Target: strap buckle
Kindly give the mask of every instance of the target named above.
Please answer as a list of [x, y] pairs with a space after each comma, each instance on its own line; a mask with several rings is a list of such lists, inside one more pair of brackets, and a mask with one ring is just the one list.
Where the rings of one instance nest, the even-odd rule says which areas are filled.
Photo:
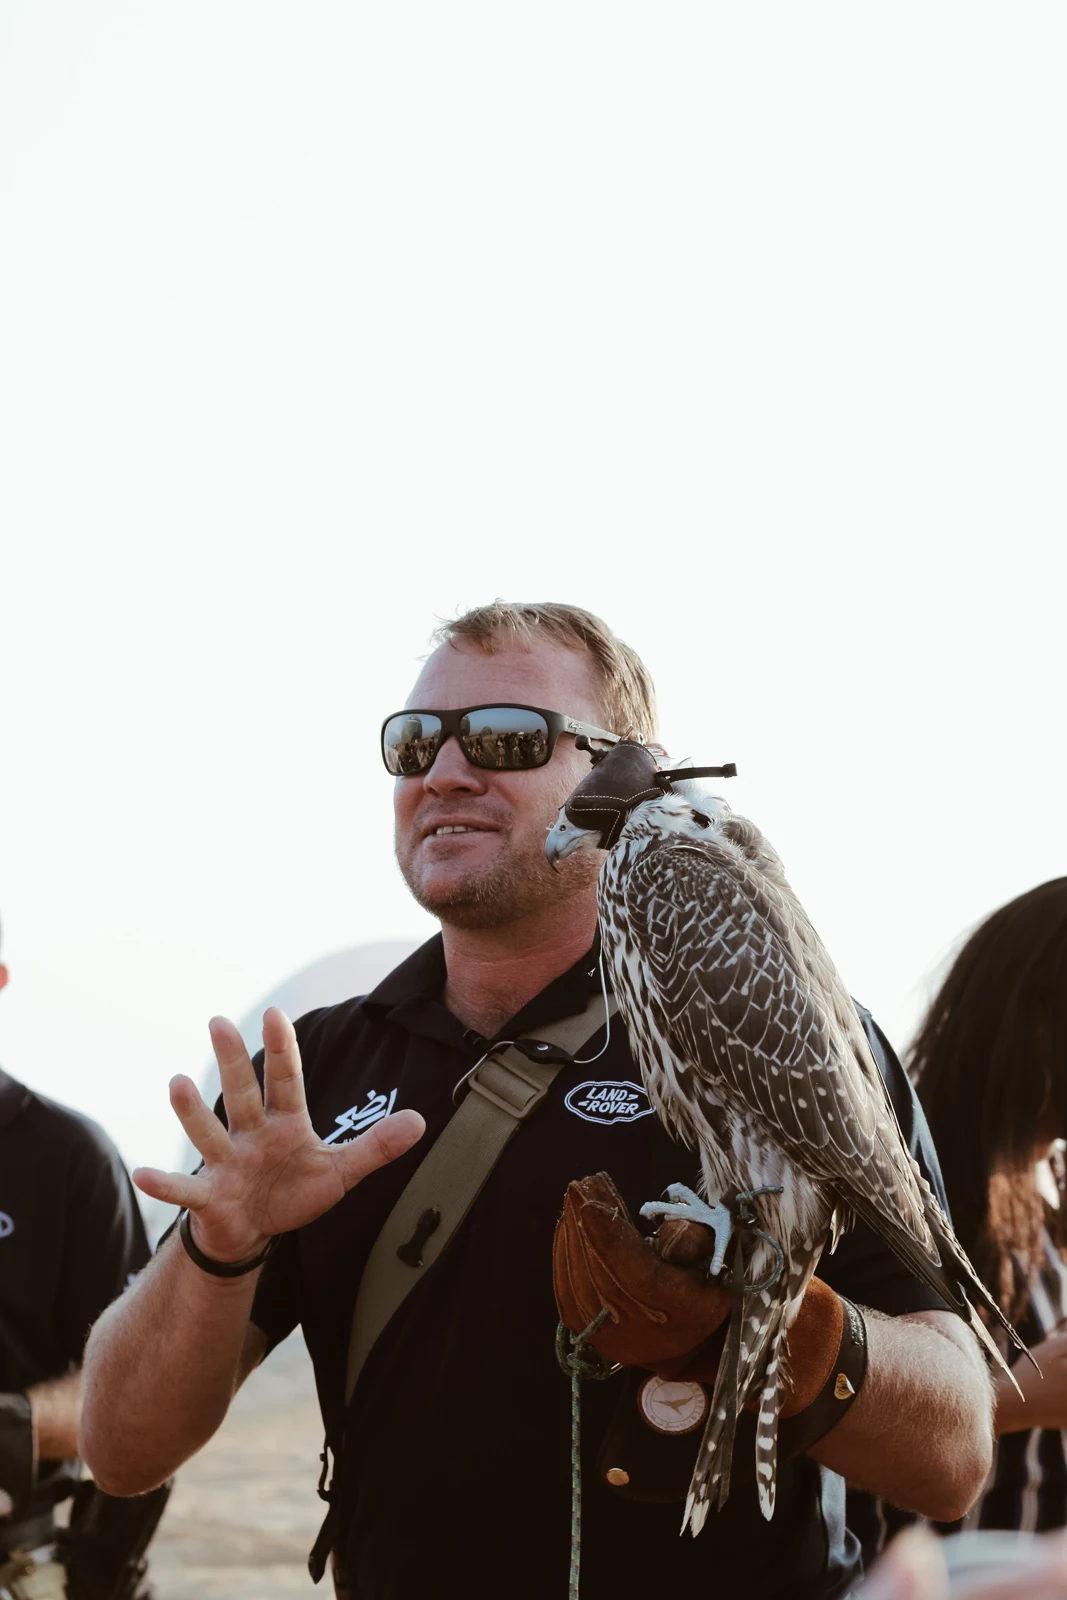
[[534, 1038], [520, 1037], [514, 1041], [514, 1048], [518, 1050], [531, 1062], [546, 1062], [550, 1064], [563, 1066], [573, 1064], [573, 1055], [561, 1046]]
[[[516, 1063], [502, 1061], [492, 1052], [487, 1052], [468, 1076], [467, 1083], [471, 1092], [477, 1093], [488, 1102], [517, 1120], [522, 1121], [531, 1114], [547, 1095], [548, 1086]], [[485, 1069], [491, 1070], [496, 1081], [492, 1088], [480, 1076]]]

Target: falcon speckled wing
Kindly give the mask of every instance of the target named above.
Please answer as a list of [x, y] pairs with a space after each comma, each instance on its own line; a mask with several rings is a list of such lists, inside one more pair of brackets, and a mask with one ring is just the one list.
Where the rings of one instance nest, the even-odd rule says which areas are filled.
[[[695, 1535], [728, 1494], [733, 1435], [738, 1411], [757, 1396], [756, 1465], [761, 1510], [768, 1519], [774, 1510], [777, 1422], [786, 1376], [783, 1342], [827, 1242], [832, 1247], [855, 1215], [871, 1225], [917, 1277], [937, 1290], [971, 1325], [998, 1362], [1007, 1367], [968, 1297], [979, 1299], [1001, 1323], [999, 1308], [978, 1279], [904, 1141], [856, 1011], [832, 963], [785, 878], [780, 861], [754, 826], [703, 794], [696, 805], [674, 789], [650, 748], [625, 740], [601, 756], [563, 808], [545, 847], [552, 864], [579, 849], [607, 849], [597, 889], [601, 935], [618, 1005], [653, 1105], [667, 1127], [700, 1155], [704, 1199], [672, 1187], [670, 1203], [645, 1206], [645, 1215], [687, 1215], [716, 1229], [715, 1271], [744, 1240], [746, 1292], [738, 1314], [740, 1350], [732, 1364], [722, 1361], [687, 1501], [686, 1519]], [[727, 1243], [730, 1227], [746, 1210], [758, 1220]]]

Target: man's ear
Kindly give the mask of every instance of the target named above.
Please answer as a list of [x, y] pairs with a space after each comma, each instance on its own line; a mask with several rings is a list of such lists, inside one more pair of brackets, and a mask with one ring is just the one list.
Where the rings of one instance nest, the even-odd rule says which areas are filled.
[[2, 963], [0, 963], [0, 991], [7, 985], [9, 975], [7, 967]]

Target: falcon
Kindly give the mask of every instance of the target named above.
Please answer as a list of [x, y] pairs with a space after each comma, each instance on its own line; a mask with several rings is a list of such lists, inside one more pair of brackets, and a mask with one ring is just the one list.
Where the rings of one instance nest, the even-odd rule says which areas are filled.
[[780, 860], [756, 827], [716, 798], [679, 792], [673, 782], [711, 774], [733, 776], [733, 767], [659, 771], [655, 748], [625, 739], [604, 753], [591, 751], [594, 768], [568, 799], [547, 839], [546, 852], [552, 866], [576, 851], [606, 849], [597, 887], [603, 957], [652, 1105], [669, 1131], [699, 1155], [703, 1196], [674, 1184], [664, 1200], [641, 1208], [644, 1216], [689, 1218], [713, 1228], [716, 1247], [708, 1270], [733, 1285], [735, 1310], [718, 1374], [682, 1520], [695, 1536], [728, 1495], [733, 1437], [740, 1409], [757, 1401], [756, 1478], [762, 1514], [772, 1517], [775, 1497], [777, 1418], [788, 1376], [786, 1336], [821, 1256], [857, 1216], [874, 1229], [916, 1277], [932, 1287], [967, 1321], [1001, 1367], [1008, 1366], [975, 1309], [975, 1299], [1024, 1347], [980, 1282], [906, 1144], [851, 998], [784, 875]]

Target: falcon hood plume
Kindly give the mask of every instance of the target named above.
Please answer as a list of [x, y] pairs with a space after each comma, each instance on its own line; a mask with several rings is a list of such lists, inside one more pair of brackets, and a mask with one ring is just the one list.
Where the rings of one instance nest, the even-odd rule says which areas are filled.
[[973, 1269], [908, 1149], [849, 994], [785, 877], [781, 862], [755, 826], [717, 799], [700, 797], [699, 809], [672, 788], [672, 780], [732, 774], [734, 769], [685, 768], [665, 774], [648, 747], [624, 740], [602, 755], [562, 809], [545, 847], [551, 864], [579, 850], [606, 849], [597, 889], [601, 938], [616, 998], [653, 1107], [669, 1131], [700, 1155], [704, 1199], [672, 1185], [670, 1201], [643, 1207], [646, 1216], [687, 1216], [714, 1228], [717, 1246], [711, 1268], [741, 1267], [746, 1291], [735, 1294], [731, 1360], [722, 1359], [682, 1522], [699, 1532], [711, 1508], [727, 1498], [736, 1418], [747, 1401], [757, 1402], [756, 1472], [761, 1511], [770, 1518], [775, 1500], [777, 1420], [787, 1378], [786, 1337], [823, 1251], [858, 1217], [880, 1235], [916, 1277], [936, 1290], [969, 1323], [998, 1364], [1008, 1367], [971, 1303], [979, 1301], [1022, 1347]]

